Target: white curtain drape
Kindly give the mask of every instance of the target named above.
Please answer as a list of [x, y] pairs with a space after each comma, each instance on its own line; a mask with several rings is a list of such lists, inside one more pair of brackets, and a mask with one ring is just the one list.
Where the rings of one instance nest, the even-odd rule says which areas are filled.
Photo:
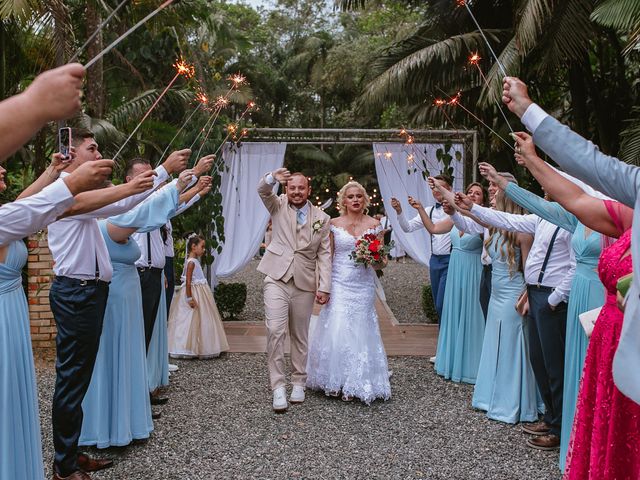
[[[396, 213], [391, 206], [391, 198], [395, 197], [400, 201], [405, 218], [409, 220], [418, 214], [409, 204], [407, 198], [411, 196], [418, 199], [427, 208], [435, 204], [431, 191], [422, 175], [424, 168], [422, 162], [425, 161], [429, 174], [433, 176], [441, 173], [443, 166], [436, 157], [436, 151], [444, 146], [440, 144], [414, 144], [410, 146], [398, 143], [377, 143], [373, 145], [378, 183], [386, 214], [390, 220], [395, 236], [395, 241], [414, 259], [427, 267], [431, 255], [429, 233], [424, 229], [410, 233], [405, 233], [399, 226]], [[452, 161], [454, 184], [454, 190], [459, 191], [463, 189], [463, 183], [464, 148], [462, 144], [453, 144], [450, 154], [454, 157]], [[460, 161], [456, 160], [454, 155], [458, 150], [463, 156]], [[416, 173], [411, 165], [415, 161]]]
[[282, 143], [274, 143], [246, 142], [239, 147], [233, 146], [225, 146], [222, 153], [225, 167], [221, 177], [221, 187], [225, 240], [222, 251], [215, 259], [211, 278], [212, 288], [217, 282], [217, 277], [228, 277], [244, 268], [251, 259], [258, 251], [270, 217], [257, 192], [257, 185], [261, 176], [283, 166], [286, 144]]

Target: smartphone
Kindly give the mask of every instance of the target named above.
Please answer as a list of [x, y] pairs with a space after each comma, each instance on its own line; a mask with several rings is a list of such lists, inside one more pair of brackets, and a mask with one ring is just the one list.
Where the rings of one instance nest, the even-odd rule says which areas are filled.
[[59, 151], [64, 157], [64, 161], [71, 161], [71, 149], [72, 135], [70, 127], [64, 127], [59, 129]]

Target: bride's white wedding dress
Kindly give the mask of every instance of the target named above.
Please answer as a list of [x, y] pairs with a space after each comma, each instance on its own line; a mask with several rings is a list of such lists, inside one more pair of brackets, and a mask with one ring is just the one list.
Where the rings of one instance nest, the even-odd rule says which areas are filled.
[[[334, 241], [334, 250], [330, 301], [321, 311], [309, 346], [307, 366], [307, 387], [317, 390], [324, 390], [326, 394], [342, 391], [342, 395], [357, 398], [368, 404], [378, 398], [388, 400], [391, 396], [387, 358], [380, 334], [377, 315], [375, 309], [375, 272], [371, 267], [358, 266], [348, 257], [355, 247], [356, 238], [340, 227], [331, 225]], [[363, 233], [378, 233], [381, 227]]]

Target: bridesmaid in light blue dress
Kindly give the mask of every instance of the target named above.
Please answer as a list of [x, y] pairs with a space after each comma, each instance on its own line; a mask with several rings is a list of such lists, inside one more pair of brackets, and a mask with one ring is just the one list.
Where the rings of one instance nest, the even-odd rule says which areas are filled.
[[483, 236], [466, 234], [453, 227], [451, 231], [452, 252], [450, 259], [447, 284], [445, 291], [443, 312], [438, 340], [435, 369], [438, 374], [456, 382], [475, 383], [481, 354], [485, 326], [485, 322], [479, 299], [479, 290], [482, 271], [481, 257], [483, 245]]
[[152, 414], [149, 401], [143, 318], [139, 276], [134, 262], [140, 257], [140, 250], [136, 242], [128, 236], [135, 231], [149, 231], [165, 224], [169, 216], [174, 213], [178, 202], [178, 188], [169, 184], [130, 212], [100, 222], [100, 228], [107, 246], [114, 270], [106, 310], [100, 344], [90, 386], [82, 404], [84, 415], [79, 445], [94, 445], [100, 448], [129, 445], [134, 439], [147, 439], [153, 430]]
[[[523, 275], [519, 268], [522, 261], [520, 246], [514, 246], [515, 256], [515, 264], [511, 266], [506, 258], [507, 246], [504, 242], [504, 236], [497, 231], [493, 235], [487, 250], [492, 259], [492, 293], [488, 309], [487, 321], [479, 369], [472, 402], [473, 407], [487, 412], [488, 418], [508, 423], [531, 422], [538, 420], [537, 390], [534, 374], [530, 363], [524, 318], [520, 316], [514, 307], [519, 296], [525, 288]], [[527, 255], [531, 241], [524, 248]]]
[[2, 417], [0, 421], [0, 479], [43, 479], [44, 475], [35, 374], [31, 342], [28, 308], [22, 284], [21, 272], [27, 260], [28, 253], [24, 242], [16, 241], [0, 249], [5, 251], [5, 258], [0, 264], [0, 410]]
[[538, 196], [513, 184], [509, 184], [505, 191], [509, 198], [536, 215], [572, 233], [572, 245], [576, 260], [576, 271], [569, 298], [567, 320], [565, 351], [564, 389], [563, 402], [560, 459], [560, 467], [563, 472], [574, 418], [579, 387], [588, 341], [578, 317], [582, 313], [604, 305], [604, 289], [597, 272], [597, 266], [602, 246], [602, 235], [588, 229], [573, 215], [556, 202], [549, 202]]

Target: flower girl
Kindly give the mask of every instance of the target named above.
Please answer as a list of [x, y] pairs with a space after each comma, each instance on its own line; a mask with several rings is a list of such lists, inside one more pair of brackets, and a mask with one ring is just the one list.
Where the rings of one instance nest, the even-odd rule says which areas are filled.
[[199, 260], [205, 252], [205, 241], [203, 237], [194, 233], [187, 238], [187, 255], [182, 276], [182, 287], [172, 303], [169, 315], [168, 335], [169, 339], [169, 355], [174, 358], [198, 358], [202, 359], [218, 357], [220, 353], [229, 349], [220, 315], [215, 303], [212, 292], [205, 277]]

